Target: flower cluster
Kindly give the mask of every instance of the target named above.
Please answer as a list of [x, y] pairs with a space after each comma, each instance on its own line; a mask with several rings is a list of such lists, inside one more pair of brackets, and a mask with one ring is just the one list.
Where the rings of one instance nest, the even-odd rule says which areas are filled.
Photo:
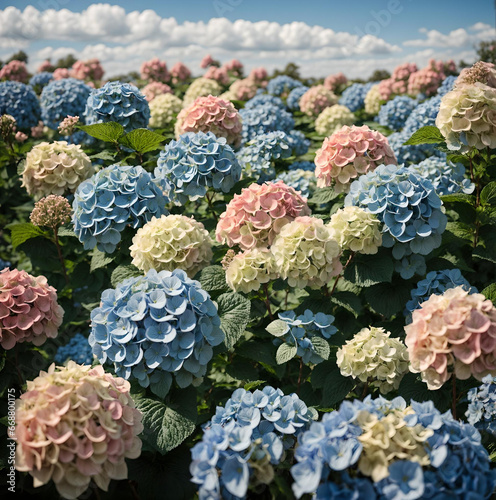
[[97, 58], [93, 58], [86, 61], [77, 60], [73, 65], [70, 73], [71, 77], [81, 80], [88, 81], [90, 80], [95, 81], [99, 81], [103, 78], [104, 72], [99, 60]]
[[408, 83], [408, 94], [415, 96], [421, 94], [425, 96], [432, 96], [436, 94], [438, 89], [445, 78], [445, 74], [435, 70], [429, 66], [411, 74]]
[[53, 73], [53, 76], [54, 80], [58, 80], [65, 79], [71, 77], [71, 75], [68, 69], [66, 68], [56, 68]]
[[16, 82], [27, 83], [29, 79], [29, 76], [25, 62], [14, 59], [3, 66], [0, 70], [0, 80], [14, 81]]
[[408, 371], [408, 350], [401, 340], [390, 336], [391, 332], [387, 332], [382, 328], [371, 327], [364, 328], [337, 350], [337, 364], [343, 376], [347, 377], [358, 378], [361, 382], [368, 383], [373, 387], [377, 387], [383, 395], [398, 388], [403, 377]]
[[[175, 132], [177, 138], [186, 132], [211, 132], [219, 138], [224, 137], [230, 145], [239, 145], [241, 139], [242, 125], [240, 115], [232, 103], [211, 95], [204, 97], [200, 97], [193, 102], [190, 106], [185, 108], [179, 113], [175, 127]], [[186, 96], [183, 104], [186, 106]]]
[[279, 107], [283, 110], [285, 107], [283, 101], [279, 97], [273, 96], [269, 94], [258, 94], [246, 102], [243, 109], [247, 109], [256, 108], [260, 106], [266, 105], [266, 104], [274, 106]]
[[217, 137], [211, 132], [205, 133], [201, 132], [195, 133], [190, 132], [179, 136], [178, 140], [169, 142], [160, 154], [154, 174], [157, 180], [161, 181], [164, 191], [168, 191], [170, 198], [180, 204], [184, 204], [189, 200], [195, 200], [204, 196], [210, 186], [216, 191], [228, 193], [241, 176], [241, 167], [232, 148], [226, 142], [225, 137]]
[[29, 81], [29, 85], [35, 89], [38, 93], [49, 83], [53, 80], [53, 74], [50, 72], [42, 72], [34, 74]]
[[293, 490], [298, 499], [305, 493], [316, 493], [316, 498], [343, 498], [368, 499], [383, 498], [387, 500], [407, 499], [462, 498], [468, 495], [481, 500], [489, 498], [496, 483], [496, 473], [490, 469], [489, 457], [480, 441], [480, 436], [473, 426], [454, 420], [450, 413], [441, 414], [430, 401], [423, 403], [412, 402], [409, 407], [401, 396], [390, 401], [380, 397], [374, 400], [369, 396], [363, 401], [343, 402], [338, 410], [324, 414], [321, 422], [312, 423], [309, 430], [299, 436], [295, 456], [297, 463], [290, 469], [294, 479]]
[[382, 125], [397, 131], [403, 128], [408, 117], [417, 105], [417, 101], [407, 96], [397, 96], [383, 105], [382, 104], [377, 117], [377, 121]]
[[301, 131], [297, 130], [291, 130], [288, 134], [289, 141], [293, 156], [300, 156], [304, 155], [308, 152], [311, 142], [310, 140], [306, 138], [305, 134]]
[[223, 65], [223, 67], [210, 66], [202, 78], [210, 79], [215, 81], [222, 85], [228, 85], [229, 81], [229, 77], [227, 69]]
[[243, 109], [239, 112], [242, 123], [242, 140], [243, 144], [257, 138], [260, 134], [264, 134], [275, 131], [282, 131], [288, 133], [293, 129], [295, 124], [292, 115], [279, 106], [267, 103], [260, 103], [260, 105], [252, 106]]
[[379, 164], [396, 164], [396, 159], [386, 137], [379, 132], [372, 130], [364, 124], [362, 127], [344, 126], [325, 139], [320, 149], [316, 152], [315, 161], [316, 168], [315, 172], [319, 187], [333, 186], [336, 192], [345, 192], [349, 190], [351, 180], [376, 169]]
[[15, 140], [16, 130], [16, 121], [11, 115], [7, 114], [0, 115], [0, 135], [6, 143], [11, 143]]
[[170, 79], [170, 75], [167, 69], [166, 63], [162, 61], [157, 57], [155, 57], [148, 61], [143, 62], [140, 69], [140, 75], [141, 79], [150, 81], [151, 82], [166, 82]]
[[94, 367], [79, 365], [71, 361], [66, 367], [56, 367], [53, 363], [47, 372], [41, 372], [37, 378], [27, 383], [27, 392], [21, 395], [16, 412], [16, 470], [29, 472], [34, 477], [34, 486], [38, 487], [53, 480], [59, 494], [65, 499], [76, 499], [88, 488], [92, 479], [102, 490], [107, 491], [111, 479], [127, 479], [126, 458], [137, 458], [141, 453], [141, 440], [137, 437], [143, 429], [141, 412], [137, 410], [130, 394], [130, 384], [124, 380], [105, 372], [101, 366]]
[[309, 87], [304, 86], [300, 86], [294, 88], [288, 95], [286, 100], [286, 104], [289, 109], [295, 111], [300, 109], [300, 100], [303, 95], [309, 90]]
[[255, 183], [244, 189], [229, 202], [225, 212], [221, 214], [216, 230], [216, 238], [219, 243], [226, 243], [230, 247], [237, 245], [244, 251], [258, 246], [263, 248], [271, 245], [274, 239], [284, 226], [299, 216], [309, 215], [310, 211], [305, 198], [292, 188], [280, 181], [273, 183], [267, 183], [260, 185]]
[[106, 122], [116, 122], [123, 126], [127, 132], [137, 128], [147, 128], [150, 116], [150, 112], [147, 100], [135, 86], [128, 83], [123, 83], [116, 81], [106, 83], [102, 88], [92, 90], [87, 100], [84, 114], [87, 124], [92, 124]]
[[78, 332], [77, 334], [72, 337], [68, 343], [58, 348], [54, 358], [55, 363], [64, 364], [71, 360], [79, 364], [86, 365], [91, 365], [93, 360], [92, 350], [87, 338]]
[[[431, 144], [409, 145], [403, 145], [413, 135], [406, 129], [409, 119], [407, 123], [404, 130], [400, 132], [396, 132], [388, 136], [388, 141], [400, 165], [406, 165], [413, 163], [417, 164], [429, 157], [434, 156], [442, 156], [441, 152], [435, 148], [435, 145]], [[410, 119], [415, 112], [415, 109], [410, 116]]]
[[213, 355], [212, 347], [224, 341], [216, 306], [197, 281], [191, 280], [184, 271], [177, 269], [171, 272], [150, 270], [145, 276], [126, 279], [115, 288], [103, 292], [100, 306], [91, 312], [92, 326], [89, 341], [94, 353], [101, 363], [113, 363], [116, 373], [126, 379], [137, 380], [142, 387], [171, 386], [173, 373], [178, 386], [182, 388], [201, 381], [206, 372], [207, 365]]
[[160, 216], [168, 213], [165, 207], [168, 201], [149, 173], [140, 166], [127, 166], [113, 165], [99, 171], [90, 178], [80, 184], [75, 193], [73, 204], [73, 217], [74, 231], [86, 250], [96, 247], [103, 252], [112, 253], [121, 239], [121, 233], [127, 225], [135, 229], [141, 226], [156, 216]]
[[314, 165], [308, 161], [312, 166], [312, 170], [296, 169], [293, 168], [286, 172], [281, 173], [276, 177], [276, 181], [280, 181], [300, 192], [303, 196], [307, 198], [315, 191], [317, 180], [313, 171]]
[[457, 77], [453, 75], [450, 75], [444, 79], [442, 83], [439, 87], [437, 91], [437, 95], [441, 97], [442, 97], [446, 94], [454, 89], [455, 83], [457, 81]]
[[[226, 269], [226, 282], [233, 291], [247, 293], [254, 291], [259, 290], [261, 285], [277, 278], [277, 274], [274, 269], [273, 257], [269, 250], [255, 247], [232, 256], [227, 255], [223, 264]], [[230, 250], [227, 252], [234, 252]]]
[[312, 288], [320, 288], [328, 284], [331, 277], [339, 275], [342, 269], [340, 261], [341, 248], [337, 242], [332, 236], [329, 227], [324, 224], [323, 220], [308, 216], [300, 216], [288, 224], [284, 225], [274, 239], [271, 249], [274, 259], [275, 267], [280, 277], [286, 280], [291, 287], [304, 288], [308, 285]]
[[236, 100], [241, 100], [246, 101], [254, 97], [257, 91], [257, 84], [253, 80], [249, 78], [235, 80], [229, 89], [234, 95]]
[[347, 206], [335, 212], [331, 217], [328, 226], [330, 228], [332, 237], [337, 241], [342, 249], [363, 254], [376, 254], [382, 243], [382, 234], [380, 228], [380, 223], [377, 217], [364, 209], [356, 206]]
[[149, 126], [153, 128], [164, 128], [173, 123], [176, 117], [182, 108], [182, 103], [181, 99], [170, 93], [164, 93], [156, 97], [149, 103], [150, 113], [150, 117]]
[[72, 210], [66, 198], [58, 195], [49, 195], [35, 203], [35, 206], [30, 215], [30, 219], [33, 225], [43, 227], [57, 228], [62, 225], [69, 223], [71, 219]]
[[74, 132], [75, 127], [79, 122], [79, 116], [75, 115], [77, 116], [68, 116], [61, 121], [58, 127], [58, 130], [61, 135], [67, 136], [71, 136]]
[[202, 77], [194, 80], [188, 87], [186, 91], [183, 100], [185, 108], [189, 106], [199, 97], [213, 96], [217, 96], [221, 93], [222, 89], [220, 85], [214, 80]]
[[301, 357], [304, 363], [317, 364], [325, 360], [319, 354], [320, 350], [319, 348], [323, 339], [328, 339], [337, 332], [337, 328], [331, 324], [335, 321], [335, 316], [324, 314], [320, 312], [315, 314], [311, 311], [307, 309], [302, 315], [298, 315], [293, 311], [285, 311], [278, 314], [279, 320], [276, 320], [268, 325], [267, 330], [271, 333], [272, 328], [276, 327], [277, 337], [274, 341], [275, 345], [281, 345], [283, 342], [289, 345], [297, 348], [296, 355]]
[[324, 109], [337, 103], [338, 98], [333, 92], [323, 85], [312, 86], [300, 99], [299, 105], [302, 112], [309, 116], [317, 117]]
[[344, 90], [340, 99], [339, 100], [339, 104], [346, 107], [351, 111], [354, 112], [364, 108], [364, 104], [365, 98], [370, 89], [377, 83], [371, 82], [366, 84], [356, 83], [353, 84]]
[[458, 87], [465, 85], [472, 85], [478, 82], [493, 88], [496, 88], [496, 69], [494, 64], [481, 61], [477, 61], [472, 67], [463, 69], [456, 81], [455, 86]]
[[227, 62], [223, 65], [226, 69], [227, 71], [231, 73], [235, 76], [239, 77], [242, 75], [244, 66], [238, 59], [231, 59], [233, 60]]
[[263, 84], [267, 80], [268, 76], [267, 70], [263, 67], [259, 67], [257, 68], [253, 68], [250, 73], [249, 78], [253, 79], [258, 85]]
[[395, 95], [406, 94], [408, 87], [408, 81], [411, 74], [419, 70], [415, 63], [404, 63], [395, 68], [390, 78], [383, 80], [379, 83], [379, 91], [380, 91], [382, 100], [386, 101]]
[[199, 485], [199, 499], [219, 499], [224, 498], [245, 499], [249, 487], [272, 482], [274, 475], [273, 465], [278, 465], [285, 459], [286, 451], [294, 445], [295, 438], [309, 427], [310, 422], [316, 418], [316, 412], [308, 407], [296, 394], [286, 395], [279, 389], [266, 386], [262, 389], [251, 392], [241, 388], [234, 391], [224, 407], [217, 407], [215, 416], [204, 426], [202, 440], [191, 449], [192, 461], [190, 468], [192, 482]]
[[78, 185], [94, 173], [94, 169], [90, 160], [79, 145], [71, 145], [64, 141], [56, 141], [52, 143], [44, 142], [35, 145], [27, 155], [22, 175], [22, 186], [26, 188], [27, 192], [37, 199], [52, 194], [62, 195], [68, 192], [74, 192]]
[[341, 72], [336, 74], [332, 74], [326, 77], [324, 81], [324, 86], [330, 90], [334, 92], [335, 91], [341, 87], [347, 84], [348, 80], [346, 76]]
[[[383, 224], [383, 247], [393, 247], [392, 253], [394, 258], [400, 261], [412, 254], [427, 255], [441, 244], [441, 236], [445, 229], [447, 221], [446, 215], [442, 212], [442, 203], [430, 181], [419, 176], [409, 169], [392, 165], [380, 165], [377, 169], [361, 176], [351, 184], [350, 191], [345, 200], [345, 206], [355, 205], [363, 208], [376, 215]], [[409, 279], [413, 274], [409, 274], [408, 269], [397, 265], [397, 270], [405, 279]]]
[[483, 384], [479, 387], [470, 389], [468, 393], [469, 404], [466, 414], [469, 423], [473, 425], [480, 430], [483, 430], [496, 436], [496, 377], [493, 378], [490, 374], [482, 379]]
[[48, 285], [47, 280], [44, 276], [34, 277], [26, 272], [15, 269], [11, 270], [5, 268], [0, 273], [0, 344], [5, 350], [12, 349], [17, 343], [30, 342], [38, 346], [44, 343], [47, 338], [53, 338], [57, 337], [57, 331], [62, 322], [64, 312], [62, 308], [57, 302], [57, 294], [55, 288]]
[[344, 126], [351, 126], [355, 121], [356, 117], [347, 107], [340, 104], [336, 104], [323, 110], [319, 115], [315, 121], [315, 129], [318, 134], [322, 136], [330, 136]]
[[478, 380], [489, 374], [496, 375], [494, 360], [496, 356], [496, 335], [492, 332], [496, 331], [496, 309], [490, 300], [477, 293], [470, 294], [464, 285], [446, 290], [442, 295], [433, 294], [417, 309], [412, 312], [412, 323], [405, 327], [406, 335], [405, 343], [408, 346], [412, 372], [421, 374], [429, 389], [439, 389], [453, 374], [459, 379], [466, 380], [472, 375]]
[[179, 61], [173, 65], [170, 71], [172, 78], [173, 83], [183, 82], [189, 79], [191, 75], [191, 72], [187, 66], [183, 63]]
[[164, 83], [160, 82], [153, 81], [142, 88], [141, 92], [145, 97], [148, 102], [150, 102], [156, 97], [160, 95], [167, 94], [172, 94], [173, 92], [170, 86]]
[[13, 81], [0, 82], [0, 115], [9, 114], [16, 120], [18, 128], [25, 129], [36, 126], [40, 120], [41, 112], [40, 105], [37, 97], [31, 87], [22, 83]]
[[206, 54], [202, 59], [200, 63], [200, 67], [203, 69], [207, 68], [212, 65], [218, 65], [217, 61], [214, 60], [210, 54]]
[[130, 248], [130, 252], [133, 259], [132, 263], [139, 269], [146, 272], [153, 268], [157, 271], [183, 269], [191, 278], [204, 267], [208, 265], [212, 257], [212, 243], [208, 233], [201, 222], [197, 222], [194, 218], [190, 218], [182, 215], [164, 215], [159, 218], [154, 217], [141, 228], [137, 232], [133, 239], [133, 243]]
[[272, 95], [277, 96], [286, 96], [293, 88], [299, 87], [303, 85], [300, 81], [294, 79], [286, 75], [281, 75], [271, 79], [268, 83], [267, 88], [267, 92]]
[[40, 64], [37, 70], [37, 72], [52, 72], [54, 71], [54, 67], [48, 58]]
[[415, 107], [408, 117], [404, 125], [404, 131], [408, 136], [408, 138], [417, 130], [425, 126], [431, 125], [431, 126], [435, 125], [435, 121], [440, 108], [441, 99], [438, 95], [423, 102]]
[[56, 130], [62, 120], [69, 116], [82, 116], [84, 112], [87, 101], [91, 91], [91, 88], [83, 82], [74, 78], [68, 78], [60, 80], [56, 80], [48, 84], [43, 90], [40, 99], [42, 119], [45, 125], [52, 129]]
[[373, 115], [377, 115], [381, 109], [382, 103], [382, 98], [379, 89], [379, 85], [377, 84], [370, 88], [365, 97], [364, 102], [364, 106], [366, 113]]

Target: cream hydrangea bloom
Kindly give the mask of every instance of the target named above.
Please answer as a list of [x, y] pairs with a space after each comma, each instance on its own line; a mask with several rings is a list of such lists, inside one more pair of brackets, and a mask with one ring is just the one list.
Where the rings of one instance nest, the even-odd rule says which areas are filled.
[[345, 125], [351, 126], [355, 121], [355, 115], [345, 106], [337, 104], [326, 108], [320, 113], [315, 122], [315, 128], [318, 134], [325, 136], [329, 136], [331, 135]]
[[200, 77], [193, 81], [186, 91], [183, 100], [183, 107], [186, 108], [189, 106], [199, 97], [211, 95], [216, 96], [220, 95], [222, 89], [219, 83], [216, 81], [208, 78]]
[[338, 276], [343, 268], [339, 259], [341, 249], [337, 241], [332, 238], [330, 229], [320, 219], [308, 216], [298, 218], [282, 227], [279, 233], [275, 238], [270, 250], [274, 257], [275, 268], [280, 277], [287, 280], [289, 285], [293, 287], [304, 288], [308, 285], [312, 288], [319, 288], [326, 285], [332, 276]]
[[342, 248], [363, 254], [376, 254], [382, 243], [382, 234], [380, 230], [380, 222], [375, 215], [358, 206], [349, 206], [338, 210], [332, 215], [328, 227], [330, 228], [332, 237], [337, 241]]
[[163, 128], [173, 122], [175, 118], [182, 108], [182, 103], [181, 99], [174, 95], [169, 93], [162, 94], [154, 98], [149, 104], [150, 112], [151, 116], [150, 117], [149, 126], [153, 128]]
[[62, 195], [68, 192], [74, 192], [80, 183], [93, 175], [95, 171], [89, 158], [84, 152], [80, 145], [69, 144], [65, 141], [56, 141], [52, 143], [44, 142], [34, 146], [27, 155], [22, 177], [22, 186], [26, 188], [27, 192], [36, 199], [53, 194]]
[[379, 85], [374, 85], [368, 92], [365, 97], [364, 101], [366, 113], [374, 115], [378, 114], [381, 107], [382, 98], [379, 89]]
[[408, 370], [408, 353], [407, 348], [399, 339], [390, 337], [390, 333], [381, 328], [372, 327], [363, 329], [337, 351], [337, 364], [343, 376], [357, 378], [363, 382], [372, 381], [371, 385], [379, 388], [380, 392], [384, 394], [398, 388], [402, 378]]
[[175, 269], [183, 269], [191, 278], [204, 267], [208, 265], [212, 257], [212, 242], [202, 223], [182, 215], [164, 215], [159, 218], [154, 217], [139, 230], [133, 238], [133, 243], [130, 248], [131, 256], [133, 257], [132, 264], [144, 272], [154, 269], [159, 272], [164, 270], [171, 271]]

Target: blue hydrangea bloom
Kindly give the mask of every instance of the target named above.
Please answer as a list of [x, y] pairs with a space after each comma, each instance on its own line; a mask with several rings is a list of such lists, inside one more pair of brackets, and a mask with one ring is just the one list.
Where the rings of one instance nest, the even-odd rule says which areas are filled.
[[490, 374], [482, 379], [482, 385], [478, 387], [470, 389], [468, 393], [469, 404], [466, 414], [469, 423], [473, 425], [480, 430], [490, 433], [496, 437], [496, 377], [493, 378]]
[[283, 101], [278, 97], [272, 95], [266, 94], [257, 94], [256, 96], [246, 102], [243, 109], [250, 109], [254, 108], [268, 104], [274, 106], [280, 107], [281, 109], [285, 108]]
[[435, 156], [427, 158], [418, 164], [411, 164], [408, 168], [423, 177], [428, 179], [433, 185], [437, 193], [441, 196], [461, 192], [466, 194], [470, 194], [474, 191], [475, 186], [469, 179], [465, 177], [465, 167], [461, 164], [454, 164], [447, 161], [445, 153], [442, 157]]
[[227, 144], [226, 139], [222, 137], [218, 138], [211, 132], [205, 133], [201, 132], [197, 133], [190, 132], [181, 135], [177, 141], [173, 140], [165, 146], [164, 150], [160, 154], [154, 174], [163, 186], [164, 191], [170, 191], [169, 197], [179, 204], [183, 204], [189, 200], [195, 200], [205, 195], [209, 186], [216, 191], [229, 192], [241, 176], [241, 167], [231, 146]]
[[369, 91], [376, 82], [371, 82], [365, 84], [355, 83], [348, 87], [344, 90], [340, 99], [339, 100], [339, 104], [344, 105], [353, 112], [358, 110], [364, 108], [364, 103], [365, 97]]
[[221, 328], [217, 308], [206, 291], [202, 289], [200, 283], [189, 278], [183, 270], [177, 269], [171, 272], [150, 270], [146, 275], [123, 280], [115, 289], [107, 289], [102, 293], [100, 306], [92, 311], [89, 341], [93, 351], [101, 363], [113, 363], [117, 375], [129, 380], [137, 380], [142, 387], [150, 387], [155, 392], [162, 392], [159, 386], [171, 387], [173, 376], [179, 387], [184, 388], [205, 375], [207, 365], [213, 355], [212, 347], [224, 342], [225, 336]]
[[441, 97], [435, 96], [417, 105], [409, 115], [404, 125], [404, 132], [410, 136], [419, 129], [425, 126], [435, 126], [435, 121], [440, 107]]
[[251, 108], [244, 108], [239, 111], [242, 122], [242, 140], [243, 144], [255, 139], [258, 135], [279, 130], [283, 131], [287, 133], [294, 128], [294, 121], [292, 115], [285, 110], [277, 106], [270, 104], [266, 104]]
[[310, 171], [314, 172], [316, 167], [314, 163], [309, 161], [297, 161], [293, 163], [287, 168], [290, 170], [301, 170]]
[[278, 346], [284, 342], [292, 346], [297, 346], [297, 355], [301, 357], [304, 363], [309, 363], [318, 364], [324, 360], [317, 352], [312, 342], [314, 338], [321, 339], [328, 339], [337, 332], [337, 328], [331, 324], [335, 321], [334, 316], [325, 314], [320, 312], [315, 314], [311, 311], [307, 309], [302, 315], [298, 315], [293, 311], [286, 311], [278, 314], [279, 319], [286, 324], [286, 331], [282, 336], [274, 340], [274, 344]]
[[31, 87], [22, 83], [13, 81], [0, 82], [0, 115], [5, 114], [11, 115], [16, 121], [18, 129], [25, 129], [36, 126], [40, 120], [41, 112], [40, 106], [36, 95]]
[[477, 288], [471, 286], [469, 282], [464, 277], [459, 269], [446, 269], [448, 270], [434, 271], [429, 272], [424, 279], [418, 282], [416, 287], [411, 292], [411, 299], [406, 305], [405, 316], [409, 316], [414, 310], [420, 308], [421, 304], [433, 294], [438, 295], [442, 294], [448, 289], [461, 286], [470, 293], [478, 293]]
[[72, 360], [79, 364], [91, 365], [93, 360], [92, 350], [87, 338], [78, 332], [77, 334], [72, 337], [68, 343], [58, 348], [54, 360], [56, 362], [62, 364], [69, 360]]
[[305, 86], [301, 86], [293, 89], [289, 94], [286, 101], [286, 104], [289, 109], [293, 111], [300, 111], [299, 102], [301, 98], [310, 88]]
[[292, 169], [278, 175], [275, 180], [281, 180], [287, 185], [293, 188], [301, 193], [303, 197], [309, 198], [315, 189], [317, 180], [313, 172], [308, 170], [298, 169]]
[[10, 261], [4, 261], [4, 260], [0, 258], [0, 270], [3, 270], [5, 268], [10, 268], [12, 264], [11, 263]]
[[278, 465], [284, 458], [284, 451], [292, 447], [299, 434], [307, 429], [311, 421], [316, 418], [316, 412], [307, 406], [296, 394], [286, 395], [279, 389], [267, 386], [261, 390], [247, 391], [241, 388], [236, 390], [223, 407], [217, 407], [215, 416], [203, 428], [202, 440], [192, 448], [192, 462], [190, 468], [193, 483], [199, 485], [199, 500], [230, 499], [245, 499], [253, 476], [258, 484], [265, 478], [269, 482], [273, 474], [273, 465]]
[[410, 138], [413, 133], [410, 133], [406, 126], [401, 132], [396, 132], [388, 136], [388, 141], [395, 154], [399, 165], [408, 165], [412, 163], [417, 164], [429, 157], [434, 156], [442, 157], [443, 153], [435, 148], [437, 147], [432, 144], [408, 145], [403, 144]]
[[281, 75], [274, 78], [269, 81], [266, 89], [268, 93], [276, 96], [280, 96], [285, 93], [290, 91], [294, 88], [304, 86], [301, 82], [290, 77], [286, 75]]
[[296, 130], [291, 130], [288, 134], [290, 141], [292, 150], [294, 156], [300, 156], [304, 155], [308, 152], [311, 142], [309, 139], [307, 139], [303, 132]]
[[121, 233], [127, 225], [135, 229], [140, 227], [150, 220], [154, 216], [158, 217], [169, 214], [165, 206], [169, 201], [165, 196], [150, 174], [140, 166], [127, 166], [113, 165], [99, 171], [90, 178], [80, 184], [75, 192], [73, 204], [73, 217], [74, 231], [86, 250], [96, 247], [103, 252], [112, 253], [121, 240]]
[[385, 126], [396, 131], [401, 130], [404, 126], [407, 119], [418, 103], [417, 101], [407, 96], [397, 96], [393, 99], [382, 105], [376, 118], [380, 125]]
[[144, 95], [132, 84], [115, 81], [106, 83], [102, 88], [92, 90], [86, 103], [85, 114], [87, 124], [92, 124], [106, 122], [116, 122], [122, 125], [127, 132], [137, 128], [147, 128], [150, 117], [150, 112], [148, 103]]
[[441, 98], [449, 92], [453, 90], [455, 82], [456, 82], [457, 78], [457, 76], [449, 75], [451, 76], [446, 77], [443, 81], [440, 87], [438, 88], [437, 93]]
[[[92, 89], [82, 81], [74, 78], [68, 78], [51, 82], [43, 89], [40, 99], [42, 114], [42, 119], [45, 125], [52, 129], [56, 130], [62, 120], [68, 116], [80, 116], [80, 121], [84, 123], [84, 119], [83, 115], [88, 97]], [[87, 135], [82, 132], [81, 134]]]
[[392, 254], [394, 258], [400, 261], [406, 256], [417, 254], [423, 256], [427, 255], [441, 244], [441, 236], [445, 229], [447, 221], [446, 215], [441, 211], [442, 203], [431, 182], [423, 178], [406, 168], [393, 165], [380, 165], [377, 169], [361, 176], [351, 184], [349, 192], [345, 200], [345, 206], [355, 205], [363, 208], [376, 215], [383, 224], [383, 246], [392, 248]]
[[38, 91], [45, 87], [48, 83], [53, 80], [53, 73], [49, 72], [41, 72], [35, 74], [31, 77], [29, 81], [29, 85], [38, 90]]

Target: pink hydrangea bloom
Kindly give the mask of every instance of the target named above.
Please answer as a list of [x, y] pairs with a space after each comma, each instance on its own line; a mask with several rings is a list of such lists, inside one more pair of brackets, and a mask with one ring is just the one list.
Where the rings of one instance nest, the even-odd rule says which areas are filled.
[[229, 90], [234, 94], [236, 99], [245, 101], [253, 98], [256, 94], [258, 87], [255, 81], [249, 78], [235, 80], [231, 85]]
[[0, 70], [0, 80], [7, 80], [20, 82], [27, 83], [29, 79], [29, 75], [24, 61], [13, 60], [3, 66]]
[[318, 116], [324, 109], [337, 103], [338, 99], [335, 94], [323, 85], [319, 85], [310, 87], [300, 99], [299, 104], [301, 111], [309, 116]]
[[140, 90], [145, 97], [148, 102], [151, 102], [156, 96], [168, 93], [173, 93], [173, 92], [170, 86], [164, 83], [155, 81], [148, 84]]
[[40, 65], [37, 70], [38, 73], [45, 72], [52, 72], [54, 71], [54, 67], [49, 60], [44, 60]]
[[229, 144], [240, 145], [242, 126], [240, 115], [232, 103], [221, 98], [210, 95], [205, 97], [199, 97], [188, 107], [183, 109], [178, 115], [175, 130], [177, 137], [186, 132], [212, 132], [218, 137], [225, 137]]
[[413, 311], [411, 324], [405, 327], [406, 335], [405, 342], [408, 348], [412, 372], [421, 374], [429, 389], [439, 389], [454, 373], [457, 379], [467, 380], [472, 374], [479, 382], [486, 375], [496, 376], [496, 309], [491, 302], [481, 294], [470, 294], [460, 286], [448, 290], [441, 295], [433, 295], [426, 301], [422, 303], [421, 308]]
[[97, 58], [93, 58], [86, 61], [77, 61], [73, 64], [72, 69], [70, 75], [74, 78], [82, 80], [89, 80], [98, 81], [103, 78], [104, 72], [99, 60]]
[[58, 68], [54, 70], [53, 75], [54, 80], [59, 80], [63, 79], [68, 78], [70, 77], [70, 73], [68, 69], [66, 68]]
[[79, 116], [71, 116], [69, 115], [61, 121], [58, 127], [58, 130], [61, 135], [68, 136], [72, 135], [74, 132], [74, 127], [78, 124], [79, 120]]
[[18, 142], [23, 142], [27, 140], [28, 138], [28, 136], [24, 133], [20, 131], [17, 131], [15, 135], [15, 140]]
[[242, 63], [238, 60], [236, 59], [232, 59], [231, 61], [224, 63], [223, 67], [229, 72], [234, 74], [236, 76], [240, 76], [242, 73], [244, 67]]
[[48, 227], [54, 229], [70, 222], [72, 213], [72, 209], [67, 199], [59, 195], [50, 195], [41, 199], [35, 203], [35, 206], [30, 215], [30, 220], [33, 225], [41, 227]]
[[44, 132], [44, 125], [42, 121], [37, 122], [39, 123], [35, 127], [31, 127], [31, 136], [34, 138], [40, 138], [43, 136]]
[[17, 400], [16, 417], [16, 469], [31, 474], [34, 487], [39, 487], [53, 480], [59, 494], [65, 499], [76, 499], [85, 491], [92, 480], [106, 492], [111, 479], [126, 479], [128, 474], [125, 458], [138, 458], [141, 453], [141, 441], [137, 436], [143, 429], [141, 414], [130, 395], [130, 384], [125, 380], [105, 372], [102, 366], [91, 367], [77, 364], [70, 360], [66, 367], [57, 367], [53, 364], [32, 381], [27, 381], [27, 391]]
[[216, 81], [226, 86], [229, 82], [229, 76], [226, 68], [224, 67], [218, 68], [214, 66], [210, 66], [206, 72], [203, 78], [208, 78]]
[[220, 217], [216, 230], [216, 238], [218, 242], [225, 243], [229, 246], [238, 245], [243, 251], [256, 247], [266, 247], [270, 245], [283, 226], [294, 220], [296, 217], [310, 215], [311, 212], [307, 204], [307, 200], [297, 191], [293, 188], [288, 186], [282, 181], [259, 185], [255, 183], [244, 189], [229, 202], [224, 213]]
[[211, 55], [210, 54], [206, 54], [208, 55], [204, 56], [200, 64], [200, 67], [204, 69], [208, 67], [214, 63], [215, 62]]
[[428, 66], [410, 75], [408, 83], [408, 94], [415, 96], [421, 93], [427, 96], [431, 96], [435, 95], [439, 87], [448, 74], [452, 73], [454, 64], [454, 69], [457, 70], [454, 61], [448, 61], [445, 63], [442, 61], [436, 61], [435, 59], [431, 59], [428, 64]]
[[324, 86], [328, 89], [332, 91], [334, 91], [339, 87], [343, 85], [346, 85], [348, 81], [346, 76], [341, 72], [339, 73], [330, 75], [325, 78], [324, 82]]
[[412, 63], [405, 63], [396, 67], [389, 79], [383, 80], [379, 83], [379, 91], [383, 100], [389, 100], [395, 95], [406, 94], [408, 89], [408, 82], [410, 75], [418, 70], [416, 64]]
[[20, 271], [16, 269], [10, 270], [6, 268], [0, 272], [0, 343], [4, 349], [11, 349], [18, 343], [28, 341], [38, 346], [44, 343], [47, 338], [55, 338], [57, 334], [57, 329], [61, 325], [64, 312], [62, 308], [57, 302], [57, 294], [55, 288], [48, 285], [47, 280], [44, 276], [34, 277], [24, 271]]
[[268, 76], [267, 70], [263, 67], [259, 67], [251, 70], [249, 77], [251, 79], [258, 83], [260, 83], [267, 80]]
[[143, 80], [158, 82], [165, 82], [170, 79], [170, 75], [167, 69], [165, 61], [161, 61], [157, 56], [149, 61], [143, 62], [140, 69], [140, 75]]
[[351, 180], [374, 169], [381, 164], [397, 164], [397, 160], [391, 148], [386, 137], [377, 131], [371, 130], [368, 126], [364, 125], [360, 127], [354, 126], [345, 126], [324, 140], [322, 146], [316, 153], [315, 161], [316, 167], [317, 184], [319, 187], [334, 186], [335, 192], [348, 192]]
[[170, 72], [172, 76], [174, 84], [175, 83], [185, 81], [191, 76], [191, 72], [188, 67], [181, 62], [177, 62], [171, 69]]
[[463, 69], [460, 74], [455, 83], [456, 88], [464, 85], [473, 85], [479, 82], [496, 89], [496, 68], [494, 64], [481, 61], [477, 61], [472, 67]]

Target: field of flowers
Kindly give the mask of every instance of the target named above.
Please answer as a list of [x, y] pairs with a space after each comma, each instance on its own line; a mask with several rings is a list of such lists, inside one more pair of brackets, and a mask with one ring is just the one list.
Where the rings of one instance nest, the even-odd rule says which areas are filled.
[[402, 63], [388, 78], [366, 83], [348, 80], [341, 72], [320, 80], [297, 79], [285, 74], [270, 77], [262, 67], [245, 74], [241, 61], [219, 62], [207, 55], [201, 63], [205, 75], [195, 78], [182, 62], [169, 67], [157, 58], [145, 62], [130, 83], [106, 80], [99, 60], [77, 61], [72, 67], [55, 69], [48, 61], [30, 76], [23, 61], [13, 60], [0, 68], [0, 378], [2, 447], [0, 457], [4, 491], [41, 499], [304, 499], [494, 499], [496, 479], [496, 67], [482, 60], [460, 71], [453, 61], [430, 61], [426, 68]]

